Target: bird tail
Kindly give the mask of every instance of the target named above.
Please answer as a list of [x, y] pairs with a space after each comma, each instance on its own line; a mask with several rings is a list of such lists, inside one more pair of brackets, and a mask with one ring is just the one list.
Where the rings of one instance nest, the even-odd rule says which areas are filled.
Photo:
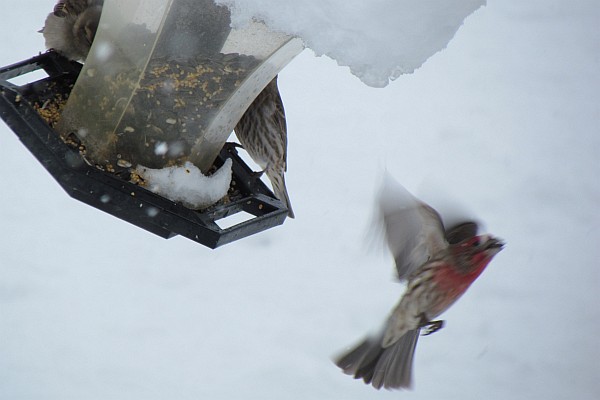
[[353, 375], [355, 379], [363, 379], [366, 384], [370, 384], [377, 389], [385, 388], [389, 389], [412, 388], [412, 372], [413, 360], [420, 329], [417, 328], [409, 331], [396, 342], [387, 348], [382, 348], [382, 336], [375, 338], [368, 338], [353, 349], [335, 360], [336, 365], [349, 375]]
[[266, 173], [270, 180], [272, 184], [275, 196], [284, 203], [288, 211], [288, 216], [291, 218], [295, 218], [294, 214], [286, 187], [283, 170], [279, 171], [279, 170], [266, 169]]

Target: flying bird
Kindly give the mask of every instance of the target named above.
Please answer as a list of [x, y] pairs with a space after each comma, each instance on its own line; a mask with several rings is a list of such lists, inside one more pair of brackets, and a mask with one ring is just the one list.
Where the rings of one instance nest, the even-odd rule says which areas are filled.
[[490, 234], [479, 235], [477, 222], [467, 220], [459, 222], [446, 229], [438, 212], [428, 205], [414, 197], [400, 185], [388, 182], [380, 194], [379, 210], [387, 244], [394, 257], [399, 280], [407, 283], [407, 287], [399, 302], [389, 316], [380, 333], [373, 337], [368, 337], [354, 348], [337, 358], [335, 362], [344, 372], [377, 388], [396, 389], [412, 387], [412, 369], [415, 349], [421, 329], [427, 336], [443, 327], [444, 321], [435, 319], [460, 298], [505, 244]]

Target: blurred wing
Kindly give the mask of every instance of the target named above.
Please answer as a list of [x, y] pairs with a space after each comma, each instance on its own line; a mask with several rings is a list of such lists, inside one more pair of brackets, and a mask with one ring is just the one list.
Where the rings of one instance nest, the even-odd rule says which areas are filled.
[[395, 259], [399, 280], [405, 280], [417, 268], [423, 264], [435, 254], [447, 247], [442, 221], [438, 213], [431, 207], [417, 199], [401, 186], [388, 178], [380, 195], [380, 210], [387, 243]]

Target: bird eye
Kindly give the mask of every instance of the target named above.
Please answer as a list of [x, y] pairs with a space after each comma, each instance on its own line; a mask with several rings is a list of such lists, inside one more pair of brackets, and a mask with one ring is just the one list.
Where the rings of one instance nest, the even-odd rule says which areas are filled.
[[477, 236], [476, 238], [474, 238], [471, 244], [474, 247], [478, 247], [480, 244], [480, 240]]

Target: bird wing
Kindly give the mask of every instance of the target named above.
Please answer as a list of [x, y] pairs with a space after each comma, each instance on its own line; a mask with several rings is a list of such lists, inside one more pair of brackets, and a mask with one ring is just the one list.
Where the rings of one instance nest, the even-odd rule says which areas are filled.
[[274, 116], [273, 120], [278, 124], [277, 128], [277, 132], [281, 135], [281, 141], [282, 139], [284, 153], [283, 155], [284, 167], [284, 171], [287, 171], [287, 126], [284, 105], [279, 91], [277, 82], [278, 76], [276, 76], [268, 85], [269, 90], [272, 92], [274, 104], [275, 104]]
[[380, 195], [379, 208], [387, 242], [395, 260], [398, 276], [401, 281], [406, 280], [415, 269], [422, 265], [435, 254], [447, 247], [448, 243], [445, 238], [443, 224], [439, 214], [433, 208], [417, 199], [399, 184], [388, 178]]

